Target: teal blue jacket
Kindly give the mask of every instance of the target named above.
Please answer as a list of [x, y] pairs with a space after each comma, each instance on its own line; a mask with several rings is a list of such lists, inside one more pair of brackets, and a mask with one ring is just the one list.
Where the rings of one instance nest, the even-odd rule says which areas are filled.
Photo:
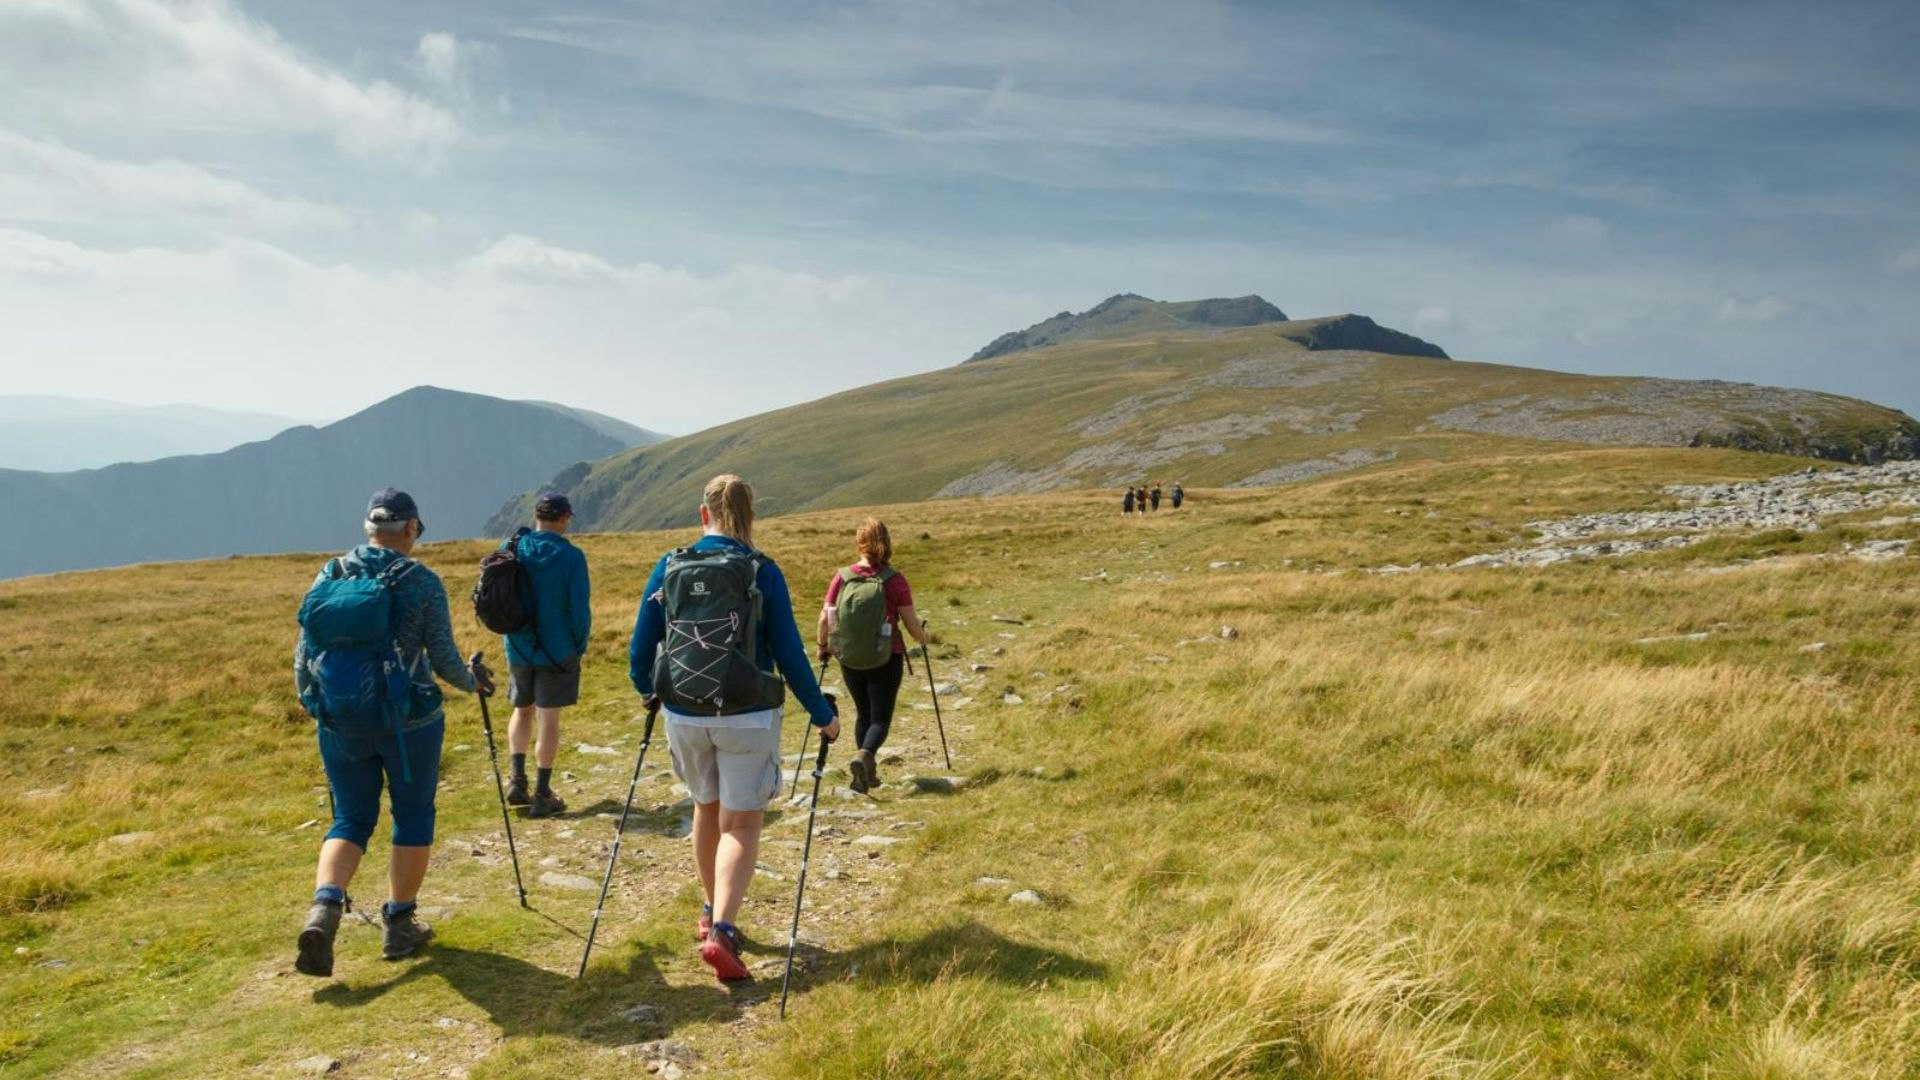
[[505, 636], [506, 654], [511, 665], [568, 666], [585, 653], [591, 634], [590, 580], [585, 554], [559, 532], [530, 531], [502, 543], [502, 549], [515, 543], [532, 585], [532, 597], [526, 597], [534, 616], [534, 626]]

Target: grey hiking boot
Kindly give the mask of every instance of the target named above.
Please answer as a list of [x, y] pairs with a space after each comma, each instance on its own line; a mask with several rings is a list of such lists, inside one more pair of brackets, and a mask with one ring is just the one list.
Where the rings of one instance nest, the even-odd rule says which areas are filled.
[[306, 922], [297, 940], [296, 970], [308, 976], [330, 977], [333, 969], [334, 942], [343, 911], [343, 904], [316, 901], [310, 907]]
[[551, 791], [535, 791], [527, 811], [527, 816], [531, 818], [543, 818], [563, 812], [567, 809], [566, 803]]
[[505, 798], [507, 804], [513, 806], [527, 806], [530, 802], [527, 776], [521, 775], [511, 778]]
[[382, 954], [384, 959], [395, 960], [407, 957], [432, 938], [433, 932], [430, 925], [418, 919], [412, 910], [396, 915], [382, 912], [383, 938]]

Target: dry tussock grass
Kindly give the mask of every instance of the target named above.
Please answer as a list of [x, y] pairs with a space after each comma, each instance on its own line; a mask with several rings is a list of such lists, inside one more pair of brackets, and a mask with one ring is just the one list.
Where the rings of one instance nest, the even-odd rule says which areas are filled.
[[1077, 1076], [1224, 1078], [1294, 1073], [1319, 1077], [1391, 1080], [1468, 1075], [1460, 1029], [1451, 1022], [1464, 1003], [1432, 974], [1422, 974], [1409, 956], [1415, 943], [1394, 934], [1382, 917], [1354, 913], [1327, 881], [1294, 871], [1265, 870], [1243, 885], [1224, 914], [1194, 928], [1141, 960], [1127, 990], [1102, 994], [1066, 1027]]

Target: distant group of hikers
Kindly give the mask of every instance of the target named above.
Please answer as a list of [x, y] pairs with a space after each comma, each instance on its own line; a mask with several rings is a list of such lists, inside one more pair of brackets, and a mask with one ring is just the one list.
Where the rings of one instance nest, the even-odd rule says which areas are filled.
[[[1128, 486], [1123, 494], [1123, 515], [1131, 516], [1137, 513], [1143, 515], [1159, 510], [1162, 499], [1162, 487], [1157, 481], [1150, 485]], [[1174, 482], [1169, 492], [1172, 509], [1179, 510], [1184, 501], [1185, 496], [1181, 483]]]
[[[330, 976], [336, 937], [351, 883], [377, 822], [384, 783], [392, 817], [388, 896], [381, 908], [383, 958], [410, 956], [433, 935], [416, 910], [433, 842], [444, 720], [439, 679], [461, 691], [492, 697], [496, 679], [477, 651], [465, 662], [455, 644], [446, 590], [439, 576], [410, 556], [425, 531], [417, 505], [408, 493], [388, 487], [372, 495], [363, 524], [367, 542], [324, 564], [301, 605], [295, 686], [315, 725], [333, 807], [333, 822], [321, 845], [311, 906], [297, 939], [297, 971]], [[749, 979], [735, 922], [754, 872], [765, 811], [781, 782], [781, 710], [789, 689], [826, 744], [840, 735], [837, 705], [821, 688], [793, 615], [787, 581], [774, 560], [753, 546], [754, 491], [740, 476], [722, 475], [707, 483], [698, 509], [703, 535], [692, 545], [662, 554], [642, 590], [629, 650], [629, 680], [647, 708], [649, 742], [656, 709], [664, 713], [673, 771], [692, 795], [694, 862], [705, 900], [695, 923], [701, 957], [721, 980]], [[566, 494], [548, 490], [536, 496], [532, 529], [520, 529], [483, 562], [474, 605], [484, 624], [504, 628], [509, 668], [511, 786], [504, 799], [536, 819], [565, 811], [567, 805], [552, 789], [562, 709], [576, 704], [592, 624], [587, 559], [566, 537], [574, 513]], [[905, 630], [925, 651], [931, 636], [916, 614], [906, 577], [893, 568], [890, 535], [883, 521], [868, 517], [855, 532], [856, 561], [834, 572], [814, 632], [820, 671], [835, 657], [855, 706], [858, 755], [848, 763], [852, 790], [863, 793], [880, 784], [876, 757], [886, 741], [902, 679]], [[525, 764], [531, 744], [537, 770], [530, 788]]]

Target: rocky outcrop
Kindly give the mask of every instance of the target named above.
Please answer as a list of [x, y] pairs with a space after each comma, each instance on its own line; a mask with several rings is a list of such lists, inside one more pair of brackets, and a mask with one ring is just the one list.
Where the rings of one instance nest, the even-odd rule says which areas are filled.
[[1920, 423], [1906, 419], [1883, 428], [1841, 433], [1819, 430], [1766, 428], [1758, 425], [1714, 428], [1698, 432], [1689, 445], [1698, 447], [1714, 447], [1811, 457], [1826, 460], [1869, 465], [1920, 458]]
[[1540, 397], [1517, 395], [1464, 404], [1431, 416], [1435, 427], [1515, 437], [1605, 445], [1661, 445], [1729, 448], [1864, 464], [1920, 457], [1920, 422], [1887, 409], [1872, 419], [1862, 415], [1857, 401], [1818, 392], [1712, 380], [1645, 379], [1630, 381], [1613, 380], [1587, 393]]
[[1304, 321], [1300, 332], [1290, 332], [1284, 335], [1313, 351], [1330, 350], [1345, 350], [1444, 359], [1450, 359], [1447, 353], [1438, 346], [1412, 335], [1381, 326], [1368, 317], [1354, 313], [1324, 319]]

